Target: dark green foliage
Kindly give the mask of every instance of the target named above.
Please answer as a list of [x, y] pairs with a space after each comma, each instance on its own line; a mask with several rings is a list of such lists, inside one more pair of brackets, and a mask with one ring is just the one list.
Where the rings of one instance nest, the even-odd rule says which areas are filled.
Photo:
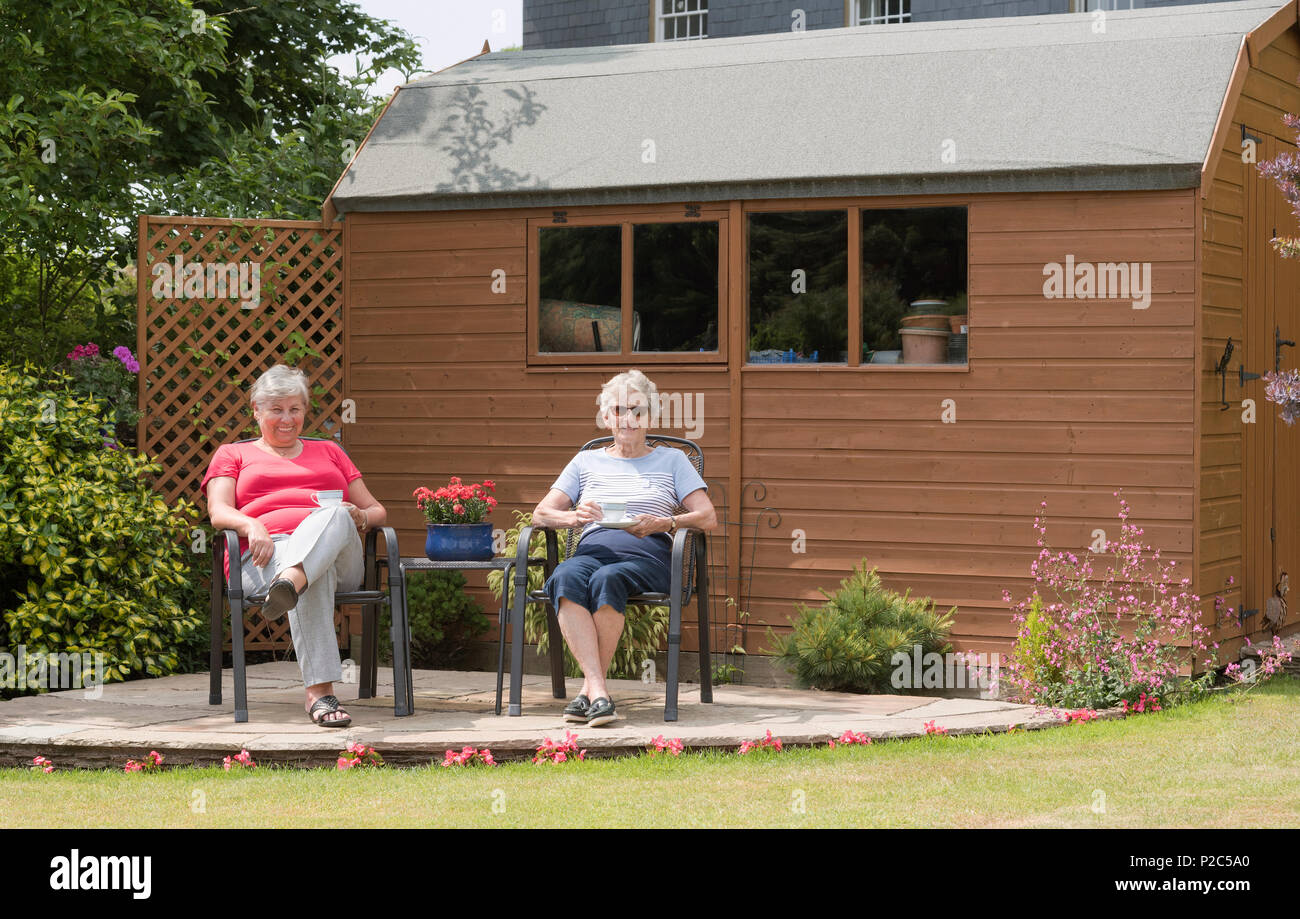
[[[415, 669], [453, 669], [467, 650], [467, 643], [487, 630], [489, 623], [480, 605], [464, 592], [465, 578], [459, 571], [408, 572], [407, 588], [411, 635], [411, 662]], [[390, 611], [385, 607], [380, 616], [379, 645], [381, 656], [391, 662], [392, 649], [390, 628], [391, 620]]]
[[52, 384], [39, 379], [30, 365], [21, 370], [0, 364], [0, 593], [0, 647], [24, 646], [28, 653], [104, 654], [108, 681], [169, 674], [180, 668], [179, 649], [190, 640], [203, 621], [192, 605], [186, 557], [188, 531], [196, 515], [193, 505], [180, 500], [173, 509], [150, 488], [148, 477], [161, 469], [132, 450], [105, 448], [101, 428], [106, 425], [108, 408], [103, 400], [88, 400], [71, 389], [66, 375], [54, 374]]
[[802, 685], [828, 691], [872, 693], [898, 693], [891, 684], [892, 660], [894, 653], [912, 654], [915, 645], [921, 644], [923, 653], [949, 651], [948, 637], [956, 607], [943, 614], [938, 612], [929, 598], [910, 598], [910, 591], [901, 595], [884, 587], [874, 568], [867, 570], [865, 561], [833, 594], [821, 590], [828, 602], [816, 608], [800, 604], [789, 636], [768, 635], [780, 659]]

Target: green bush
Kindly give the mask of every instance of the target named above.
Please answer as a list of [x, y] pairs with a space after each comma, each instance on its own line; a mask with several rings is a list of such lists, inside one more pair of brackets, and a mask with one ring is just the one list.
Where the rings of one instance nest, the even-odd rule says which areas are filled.
[[1064, 681], [1059, 668], [1051, 663], [1047, 652], [1050, 645], [1061, 640], [1061, 633], [1043, 609], [1041, 597], [1035, 591], [1026, 616], [1022, 633], [1013, 649], [1012, 664], [1027, 679], [1039, 684], [1056, 684]]
[[[466, 581], [461, 572], [450, 570], [407, 573], [407, 598], [411, 635], [411, 662], [415, 669], [453, 669], [467, 650], [467, 642], [486, 631], [489, 625], [480, 605], [463, 591]], [[379, 650], [384, 659], [391, 662], [390, 612], [385, 606], [380, 615]]]
[[180, 500], [174, 509], [150, 487], [148, 477], [162, 468], [131, 450], [106, 448], [100, 429], [110, 423], [109, 406], [102, 400], [85, 398], [72, 390], [67, 374], [55, 370], [44, 382], [30, 364], [20, 369], [0, 363], [0, 578], [0, 648], [26, 647], [27, 653], [103, 653], [108, 681], [174, 673], [179, 666], [178, 649], [190, 641], [203, 620], [185, 601], [188, 593], [187, 530], [196, 516], [194, 505]]
[[[636, 679], [640, 677], [643, 661], [655, 655], [668, 632], [669, 606], [630, 605], [626, 612], [624, 629], [607, 675], [611, 678]], [[550, 649], [545, 604], [537, 601], [526, 604], [525, 621], [525, 640], [536, 643], [538, 655], [546, 655]], [[531, 523], [531, 514], [515, 510], [516, 525], [506, 531], [504, 555], [515, 556], [521, 528]], [[528, 592], [542, 590], [545, 580], [541, 567], [530, 567], [528, 573]], [[546, 552], [545, 533], [535, 532], [531, 540], [530, 555], [541, 558]], [[581, 677], [581, 669], [566, 645], [564, 652], [566, 676]], [[502, 571], [492, 571], [488, 577], [489, 586], [500, 601]], [[566, 556], [565, 532], [559, 534], [559, 561], [564, 561]]]
[[875, 568], [867, 570], [865, 562], [832, 595], [821, 589], [828, 602], [816, 608], [798, 604], [798, 617], [792, 621], [792, 632], [784, 638], [769, 631], [769, 638], [783, 664], [803, 686], [830, 691], [873, 693], [897, 693], [891, 683], [891, 660], [896, 652], [912, 656], [916, 644], [922, 645], [922, 653], [950, 651], [947, 639], [957, 607], [940, 615], [930, 598], [915, 599], [884, 588]]

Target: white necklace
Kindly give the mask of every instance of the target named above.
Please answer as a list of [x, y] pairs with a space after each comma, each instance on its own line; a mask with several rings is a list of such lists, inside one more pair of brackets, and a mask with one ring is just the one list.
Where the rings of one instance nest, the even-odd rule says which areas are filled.
[[300, 445], [295, 438], [295, 445], [284, 449], [289, 452], [281, 452], [282, 448], [278, 448], [271, 444], [263, 437], [261, 441], [263, 445], [282, 457], [288, 457], [293, 452], [298, 449]]

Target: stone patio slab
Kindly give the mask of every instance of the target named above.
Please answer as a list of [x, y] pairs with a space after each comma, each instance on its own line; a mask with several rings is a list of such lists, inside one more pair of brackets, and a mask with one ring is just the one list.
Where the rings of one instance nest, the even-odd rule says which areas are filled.
[[[197, 673], [108, 685], [97, 699], [75, 690], [0, 702], [0, 765], [26, 765], [35, 754], [47, 755], [62, 767], [116, 768], [150, 750], [159, 750], [168, 765], [219, 764], [222, 757], [247, 747], [260, 764], [331, 765], [350, 741], [374, 745], [390, 764], [425, 764], [442, 759], [444, 751], [469, 745], [491, 748], [498, 759], [528, 758], [545, 737], [559, 739], [571, 730], [592, 756], [641, 753], [656, 735], [682, 739], [690, 748], [737, 748], [743, 741], [761, 738], [769, 729], [787, 745], [822, 744], [850, 729], [882, 740], [925, 735], [924, 722], [933, 721], [953, 733], [1003, 731], [1011, 724], [1037, 729], [1061, 722], [1038, 708], [997, 700], [910, 695], [865, 695], [726, 684], [715, 688], [713, 704], [700, 703], [698, 684], [679, 686], [679, 721], [663, 722], [664, 684], [625, 680], [609, 681], [621, 719], [603, 728], [566, 724], [546, 676], [526, 675], [522, 686], [523, 716], [495, 716], [495, 672], [417, 671], [413, 676], [415, 712], [409, 717], [394, 718], [391, 670], [379, 670], [376, 698], [360, 700], [358, 682], [337, 683], [334, 691], [354, 717], [347, 729], [322, 729], [307, 719], [300, 673], [294, 662], [276, 662], [248, 668], [249, 723], [236, 724], [233, 719], [233, 685], [230, 671], [223, 673], [223, 703], [208, 705], [208, 674]], [[579, 692], [581, 680], [566, 680], [569, 698]]]

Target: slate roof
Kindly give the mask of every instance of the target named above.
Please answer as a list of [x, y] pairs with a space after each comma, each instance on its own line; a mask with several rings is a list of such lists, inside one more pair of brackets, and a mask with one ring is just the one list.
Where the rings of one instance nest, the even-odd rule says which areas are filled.
[[762, 197], [1196, 187], [1243, 36], [1283, 5], [1277, 0], [1243, 1], [1109, 12], [1099, 33], [1092, 13], [869, 26], [699, 41], [488, 53], [402, 86], [339, 182], [332, 199], [338, 212], [670, 202]]

